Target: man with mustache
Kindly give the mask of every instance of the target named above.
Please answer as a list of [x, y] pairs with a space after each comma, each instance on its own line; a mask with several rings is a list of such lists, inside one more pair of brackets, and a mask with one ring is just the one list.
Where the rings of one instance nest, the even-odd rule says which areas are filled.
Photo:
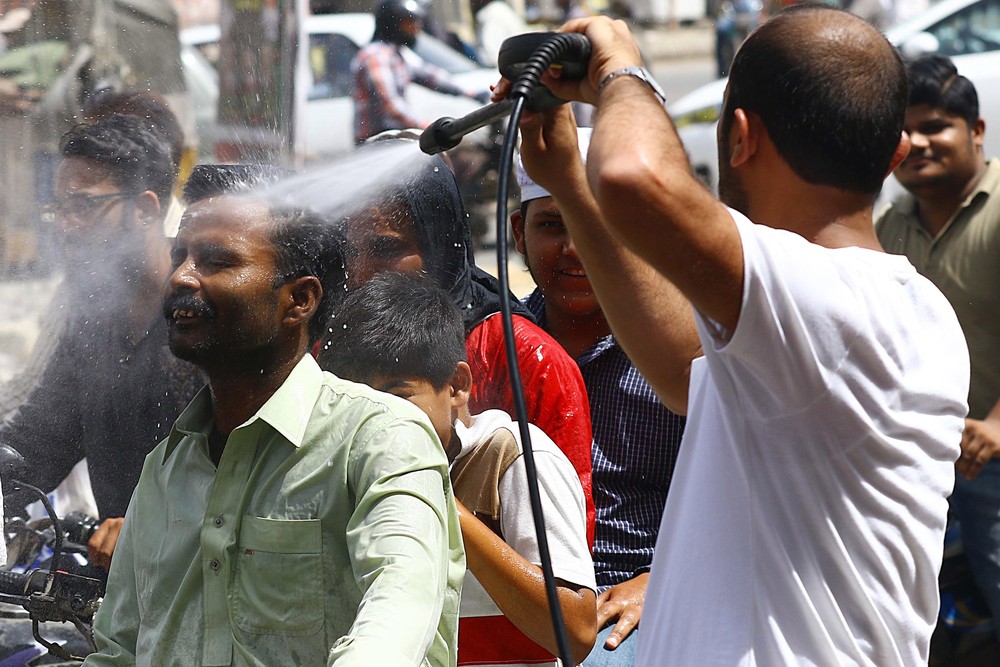
[[911, 151], [894, 173], [907, 192], [879, 217], [876, 227], [880, 242], [888, 252], [906, 255], [919, 272], [936, 284], [954, 307], [969, 347], [972, 364], [968, 416], [962, 436], [955, 490], [949, 502], [960, 523], [965, 551], [976, 581], [987, 600], [995, 618], [1000, 618], [1000, 465], [1000, 379], [1000, 293], [994, 277], [1000, 258], [1000, 159], [984, 160], [983, 147], [985, 124], [980, 114], [977, 91], [946, 56], [928, 55], [907, 65], [910, 92], [904, 127], [910, 137]]
[[93, 627], [100, 652], [87, 658], [87, 665], [188, 665], [455, 664], [458, 600], [465, 560], [445, 454], [427, 418], [412, 404], [322, 372], [308, 351], [326, 327], [347, 279], [337, 233], [316, 212], [273, 206], [260, 195], [231, 193], [261, 180], [253, 171], [203, 165], [194, 171], [186, 193], [189, 203], [171, 254], [172, 272], [164, 288], [163, 307], [172, 352], [202, 368], [209, 382], [174, 423], [169, 436], [148, 457], [129, 507], [109, 577], [108, 591]]
[[[163, 232], [163, 220], [176, 175], [170, 147], [147, 121], [133, 116], [114, 114], [93, 123], [72, 128], [61, 140], [62, 159], [57, 168], [53, 202], [45, 209], [45, 221], [56, 226], [63, 243], [64, 273], [61, 297], [67, 305], [65, 319], [39, 381], [16, 411], [0, 428], [0, 439], [19, 451], [30, 466], [23, 479], [46, 491], [54, 490], [81, 459], [86, 458], [91, 484], [102, 524], [89, 542], [91, 563], [108, 567], [123, 517], [146, 455], [169, 431], [169, 426], [204, 381], [196, 368], [169, 353], [165, 324], [155, 299], [169, 270], [169, 240]], [[23, 493], [9, 499], [8, 512], [36, 499]]]

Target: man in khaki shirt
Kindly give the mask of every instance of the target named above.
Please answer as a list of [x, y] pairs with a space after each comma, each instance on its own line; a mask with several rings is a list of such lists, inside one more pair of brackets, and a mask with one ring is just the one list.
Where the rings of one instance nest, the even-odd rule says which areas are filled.
[[1000, 159], [984, 160], [983, 151], [985, 124], [979, 113], [977, 93], [971, 81], [959, 75], [949, 58], [931, 54], [909, 64], [910, 101], [904, 127], [911, 137], [912, 150], [894, 173], [907, 192], [876, 220], [878, 238], [888, 252], [903, 254], [944, 293], [955, 310], [967, 339], [971, 360], [970, 410], [962, 440], [962, 454], [956, 465], [959, 474], [951, 501], [961, 525], [965, 550], [977, 582], [988, 601], [995, 618], [1000, 616], [1000, 460], [1000, 375], [1000, 287], [995, 276], [1000, 259]]

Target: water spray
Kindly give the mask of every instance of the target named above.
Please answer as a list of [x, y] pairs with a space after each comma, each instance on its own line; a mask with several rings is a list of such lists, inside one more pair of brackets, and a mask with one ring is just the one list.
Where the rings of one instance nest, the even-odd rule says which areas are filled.
[[464, 136], [477, 129], [498, 121], [509, 114], [500, 163], [497, 203], [497, 254], [500, 300], [506, 355], [510, 373], [514, 404], [523, 449], [530, 501], [549, 608], [562, 664], [569, 665], [577, 664], [572, 657], [551, 563], [528, 424], [527, 411], [514, 341], [507, 263], [507, 202], [519, 121], [524, 109], [539, 111], [556, 107], [566, 102], [540, 84], [541, 77], [550, 67], [559, 66], [563, 79], [580, 79], [587, 73], [591, 51], [590, 41], [579, 33], [531, 33], [512, 37], [503, 42], [498, 55], [499, 71], [513, 83], [507, 98], [480, 108], [458, 119], [442, 118], [431, 124], [421, 135], [419, 144], [422, 151], [431, 155], [454, 148]]

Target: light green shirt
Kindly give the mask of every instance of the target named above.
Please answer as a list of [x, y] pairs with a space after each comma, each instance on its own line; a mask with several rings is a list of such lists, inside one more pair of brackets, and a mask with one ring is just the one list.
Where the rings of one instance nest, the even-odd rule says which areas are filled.
[[969, 399], [969, 417], [982, 420], [1000, 399], [1000, 280], [997, 275], [1000, 264], [1000, 160], [993, 159], [974, 190], [958, 208], [939, 233], [933, 237], [919, 220], [916, 198], [909, 194], [904, 195], [878, 217], [876, 229], [881, 244], [887, 252], [905, 255], [919, 272], [933, 282], [948, 299], [955, 311], [967, 340], [972, 363]]
[[209, 457], [208, 436], [214, 425], [208, 388], [198, 394], [176, 422], [169, 437], [148, 455], [115, 551], [106, 596], [94, 624], [99, 653], [88, 657], [85, 665], [248, 665], [272, 667], [291, 665], [456, 665], [457, 606], [466, 563], [444, 451], [425, 416], [410, 403], [324, 373], [307, 355], [257, 414], [231, 433], [217, 469]]

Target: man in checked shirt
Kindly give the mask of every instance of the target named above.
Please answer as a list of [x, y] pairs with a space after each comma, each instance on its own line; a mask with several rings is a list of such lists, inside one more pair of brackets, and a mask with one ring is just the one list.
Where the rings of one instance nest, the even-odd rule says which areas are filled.
[[406, 87], [412, 82], [445, 94], [470, 97], [484, 103], [489, 100], [489, 91], [466, 91], [451, 83], [447, 72], [423, 62], [411, 49], [423, 27], [425, 9], [415, 0], [385, 0], [375, 9], [375, 29], [371, 43], [360, 50], [351, 66], [354, 83], [352, 93], [355, 111], [355, 142], [359, 143], [383, 131], [410, 128], [424, 128], [434, 119], [426, 119], [408, 105], [405, 98]]
[[[584, 667], [630, 666], [634, 663], [639, 623], [656, 540], [685, 422], [684, 417], [667, 410], [615, 340], [552, 196], [531, 180], [518, 159], [517, 176], [521, 191], [521, 209], [512, 214], [512, 228], [518, 251], [522, 253], [538, 287], [525, 301], [540, 326], [556, 339], [578, 363], [588, 391], [593, 429], [593, 488], [596, 517], [593, 556], [598, 588], [598, 638]], [[579, 144], [585, 160], [591, 128], [578, 128]], [[681, 336], [677, 345], [700, 346], [696, 338]], [[679, 326], [679, 335], [689, 329]]]

